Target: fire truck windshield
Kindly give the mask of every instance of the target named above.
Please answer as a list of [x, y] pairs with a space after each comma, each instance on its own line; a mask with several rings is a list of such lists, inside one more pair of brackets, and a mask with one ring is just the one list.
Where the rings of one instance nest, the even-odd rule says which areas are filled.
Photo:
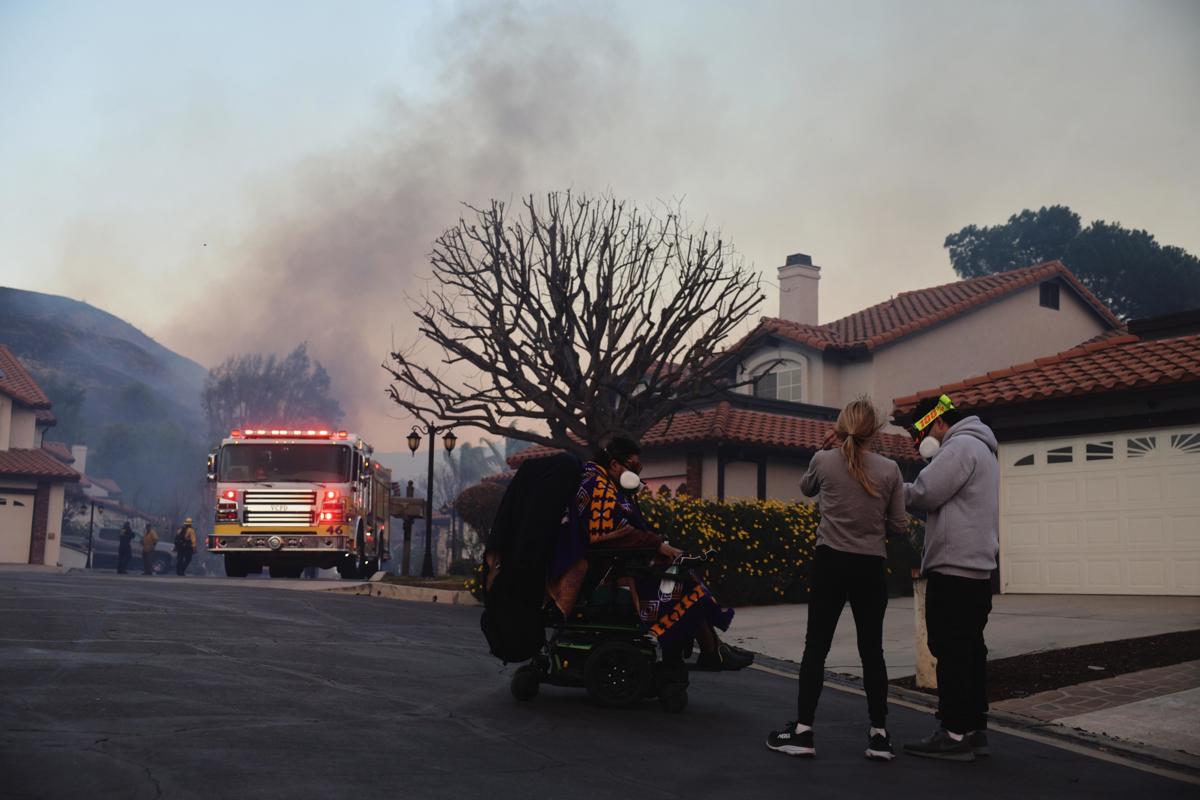
[[225, 482], [293, 481], [298, 482], [349, 482], [351, 473], [351, 450], [348, 446], [329, 444], [297, 444], [246, 443], [222, 446], [220, 459], [219, 480]]

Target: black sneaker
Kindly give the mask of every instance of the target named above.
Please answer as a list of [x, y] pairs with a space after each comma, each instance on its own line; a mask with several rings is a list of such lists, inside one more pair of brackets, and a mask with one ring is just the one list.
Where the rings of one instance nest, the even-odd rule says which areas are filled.
[[794, 756], [805, 757], [811, 757], [815, 756], [814, 734], [811, 728], [801, 733], [795, 733], [796, 722], [789, 722], [780, 730], [769, 733], [766, 742], [767, 747], [772, 750]]
[[877, 734], [869, 735], [869, 739], [868, 746], [865, 752], [866, 758], [873, 760], [888, 761], [892, 760], [895, 756], [889, 735], [885, 732], [883, 735]]
[[743, 651], [736, 651], [726, 644], [721, 643], [715, 653], [702, 653], [697, 660], [696, 665], [699, 669], [713, 671], [733, 671], [740, 670], [749, 666], [754, 662], [754, 655]]
[[940, 728], [930, 736], [916, 743], [908, 743], [904, 745], [904, 751], [910, 755], [947, 760], [966, 761], [975, 761], [975, 756], [971, 744], [965, 736], [956, 742], [945, 729]]
[[991, 755], [989, 744], [986, 731], [981, 729], [968, 733], [966, 738], [970, 745], [973, 752], [976, 757], [987, 757]]

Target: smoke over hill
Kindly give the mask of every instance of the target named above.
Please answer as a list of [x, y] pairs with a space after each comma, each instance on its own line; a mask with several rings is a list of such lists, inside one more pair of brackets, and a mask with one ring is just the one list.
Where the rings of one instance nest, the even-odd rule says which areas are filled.
[[[627, 162], [633, 175], [647, 128], [660, 128], [664, 139], [675, 137], [689, 107], [698, 114], [696, 97], [657, 97], [624, 37], [598, 17], [575, 11], [524, 12], [505, 7], [460, 18], [444, 32], [437, 51], [445, 56], [436, 100], [415, 103], [394, 97], [380, 125], [352, 146], [300, 166], [294, 176], [271, 190], [273, 199], [240, 250], [237, 267], [208, 287], [167, 336], [211, 363], [237, 352], [284, 351], [304, 340], [334, 378], [335, 394], [347, 412], [347, 423], [391, 449], [401, 449], [407, 426], [384, 395], [387, 380], [379, 366], [393, 347], [411, 344], [416, 336], [405, 297], [419, 295], [428, 274], [426, 255], [434, 238], [458, 219], [462, 202], [480, 203], [562, 188], [605, 189], [613, 179], [597, 165]], [[656, 155], [659, 176], [672, 157]]]

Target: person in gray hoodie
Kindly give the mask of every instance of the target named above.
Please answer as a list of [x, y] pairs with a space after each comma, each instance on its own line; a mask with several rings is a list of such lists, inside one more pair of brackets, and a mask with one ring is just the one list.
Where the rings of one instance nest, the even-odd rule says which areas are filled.
[[976, 416], [965, 416], [946, 395], [919, 403], [914, 412], [914, 429], [922, 455], [930, 461], [914, 482], [904, 485], [907, 507], [927, 513], [921, 575], [927, 579], [925, 616], [930, 650], [937, 660], [940, 729], [925, 740], [903, 746], [912, 755], [966, 761], [987, 753], [986, 722], [986, 649], [984, 631], [991, 608], [991, 576], [997, 565], [998, 545], [999, 473], [996, 435]]

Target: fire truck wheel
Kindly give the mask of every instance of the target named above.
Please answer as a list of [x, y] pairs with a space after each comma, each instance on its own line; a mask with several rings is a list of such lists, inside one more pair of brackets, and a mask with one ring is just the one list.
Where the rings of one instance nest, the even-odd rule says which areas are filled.
[[356, 560], [350, 557], [345, 557], [337, 565], [337, 569], [340, 576], [344, 579], [354, 580], [359, 578], [358, 567]]
[[369, 577], [379, 570], [380, 563], [378, 558], [370, 558], [365, 560], [365, 569], [362, 577]]

